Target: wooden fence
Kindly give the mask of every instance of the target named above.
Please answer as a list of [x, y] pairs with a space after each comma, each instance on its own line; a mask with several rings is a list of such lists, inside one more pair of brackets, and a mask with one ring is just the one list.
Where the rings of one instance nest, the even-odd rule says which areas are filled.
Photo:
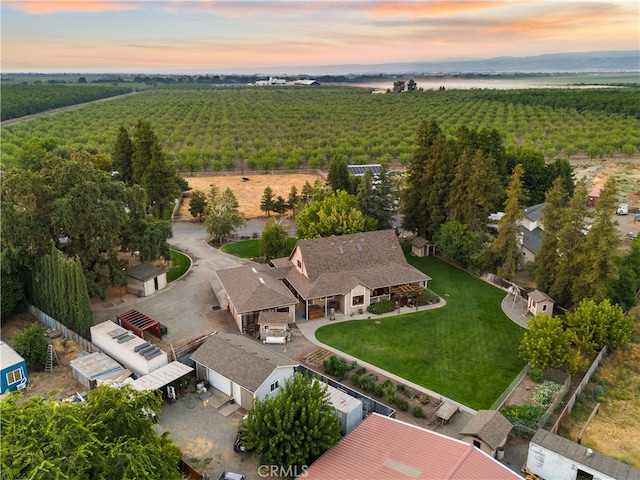
[[588, 384], [591, 377], [605, 356], [607, 350], [606, 345], [599, 353], [593, 362], [582, 380], [575, 390], [553, 426], [550, 430], [553, 433], [557, 433], [561, 427], [562, 423], [570, 413], [576, 401], [577, 396], [582, 392], [587, 384]]
[[490, 408], [492, 410], [499, 410], [503, 405], [506, 400], [522, 381], [527, 374], [530, 368], [528, 363], [519, 373], [510, 384], [493, 404]]
[[44, 312], [30, 304], [27, 304], [27, 310], [35, 317], [50, 328], [61, 332], [63, 337], [74, 342], [82, 347], [82, 349], [89, 353], [100, 352], [102, 351], [96, 347], [91, 342], [65, 326]]

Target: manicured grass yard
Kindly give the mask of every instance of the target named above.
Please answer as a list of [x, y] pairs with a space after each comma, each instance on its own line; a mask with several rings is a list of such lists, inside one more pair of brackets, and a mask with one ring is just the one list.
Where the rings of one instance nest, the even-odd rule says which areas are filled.
[[187, 272], [189, 268], [191, 263], [189, 257], [175, 250], [170, 250], [171, 259], [172, 265], [171, 269], [167, 273], [167, 282], [171, 282], [179, 278]]
[[407, 261], [433, 278], [428, 287], [446, 300], [447, 305], [441, 308], [409, 314], [366, 320], [337, 323], [320, 328], [315, 335], [320, 341], [475, 409], [488, 409], [524, 366], [525, 362], [518, 357], [517, 352], [524, 330], [511, 321], [502, 311], [500, 305], [504, 292], [434, 257], [418, 258], [409, 256]]
[[[231, 243], [225, 245], [220, 249], [224, 252], [242, 258], [254, 258], [259, 256], [259, 239], [253, 239], [249, 240], [244, 240]], [[297, 239], [292, 237], [288, 238], [288, 252], [290, 253], [295, 246]]]

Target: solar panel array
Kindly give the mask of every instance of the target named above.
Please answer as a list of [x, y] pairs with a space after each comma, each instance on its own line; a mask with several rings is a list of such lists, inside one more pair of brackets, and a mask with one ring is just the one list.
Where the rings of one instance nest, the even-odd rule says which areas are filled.
[[371, 169], [373, 174], [376, 175], [379, 173], [381, 166], [380, 164], [373, 164], [369, 165], [348, 165], [349, 172], [353, 175], [358, 176], [363, 176], [367, 169]]

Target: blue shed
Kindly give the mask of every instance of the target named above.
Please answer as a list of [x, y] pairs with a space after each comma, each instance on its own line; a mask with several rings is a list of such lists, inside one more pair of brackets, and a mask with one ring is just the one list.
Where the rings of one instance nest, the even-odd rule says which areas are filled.
[[9, 345], [3, 341], [0, 341], [0, 393], [4, 393], [8, 390], [9, 391], [21, 390], [27, 386], [28, 380], [26, 364], [25, 360]]

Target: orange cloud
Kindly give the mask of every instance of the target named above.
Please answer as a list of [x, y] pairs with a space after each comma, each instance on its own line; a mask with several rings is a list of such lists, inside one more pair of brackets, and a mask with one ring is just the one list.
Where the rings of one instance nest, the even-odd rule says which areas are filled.
[[484, 32], [490, 35], [504, 33], [512, 33], [536, 35], [540, 32], [546, 33], [560, 29], [567, 29], [571, 31], [582, 28], [600, 27], [606, 25], [615, 20], [619, 16], [617, 12], [612, 12], [600, 11], [596, 9], [589, 12], [578, 12], [554, 13], [546, 15], [541, 15], [535, 18], [531, 17], [518, 22], [514, 22], [496, 26]]
[[134, 10], [141, 4], [138, 2], [128, 2], [100, 0], [62, 1], [56, 0], [39, 0], [35, 1], [7, 1], [3, 3], [7, 6], [17, 10], [21, 10], [30, 14], [46, 14], [60, 12], [93, 12]]
[[423, 17], [438, 15], [463, 13], [464, 12], [490, 9], [504, 4], [494, 1], [471, 0], [471, 1], [454, 0], [450, 1], [444, 0], [436, 0], [428, 2], [397, 2], [378, 5], [370, 10], [370, 17], [394, 17], [398, 16]]

